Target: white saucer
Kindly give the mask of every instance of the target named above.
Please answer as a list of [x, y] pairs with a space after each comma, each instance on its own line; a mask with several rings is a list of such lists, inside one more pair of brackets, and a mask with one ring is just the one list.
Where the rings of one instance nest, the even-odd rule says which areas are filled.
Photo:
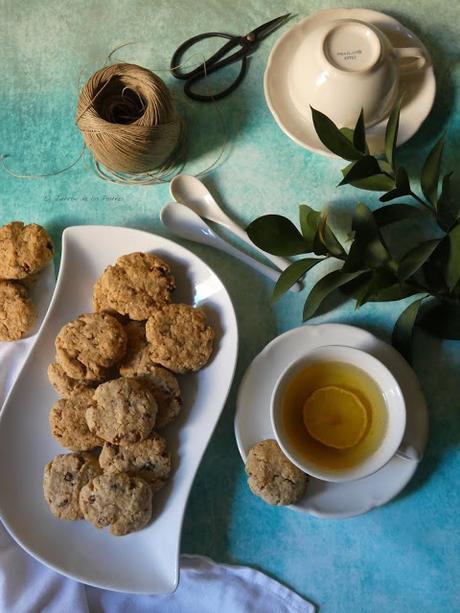
[[[436, 84], [433, 67], [429, 53], [417, 36], [395, 19], [383, 13], [367, 9], [350, 9], [343, 8], [324, 10], [302, 20], [283, 35], [276, 44], [270, 54], [264, 77], [264, 88], [266, 101], [275, 119], [282, 130], [293, 140], [306, 149], [328, 156], [335, 157], [321, 142], [317, 136], [313, 126], [308, 100], [295, 100], [292, 94], [290, 69], [301, 46], [311, 31], [327, 21], [347, 18], [360, 20], [371, 23], [380, 28], [395, 47], [418, 47], [424, 50], [427, 60], [425, 67], [416, 73], [401, 76], [400, 90], [404, 95], [400, 118], [399, 131], [397, 145], [403, 144], [415, 134], [430, 112], [435, 98]], [[386, 123], [385, 119], [366, 130], [370, 152], [374, 154], [383, 153]]]
[[299, 503], [290, 507], [323, 518], [344, 518], [362, 514], [391, 500], [407, 485], [414, 473], [426, 447], [428, 432], [428, 413], [426, 403], [415, 373], [408, 364], [394, 348], [368, 332], [353, 326], [338, 324], [304, 325], [285, 333], [271, 341], [253, 361], [245, 373], [239, 389], [235, 422], [235, 434], [239, 450], [244, 462], [250, 448], [259, 441], [269, 438], [275, 438], [270, 419], [270, 400], [274, 384], [278, 377], [291, 362], [304, 354], [306, 349], [312, 349], [333, 344], [354, 347], [370, 353], [387, 366], [399, 383], [406, 403], [407, 417], [406, 431], [401, 449], [408, 459], [396, 456], [386, 465], [371, 476], [355, 481], [340, 483], [327, 482], [311, 478], [306, 495]]

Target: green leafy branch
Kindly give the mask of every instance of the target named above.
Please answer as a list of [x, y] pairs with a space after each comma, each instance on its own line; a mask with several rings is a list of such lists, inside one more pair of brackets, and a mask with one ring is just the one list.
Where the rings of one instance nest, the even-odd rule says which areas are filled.
[[[357, 308], [370, 301], [392, 301], [418, 295], [417, 299], [404, 310], [396, 324], [393, 336], [394, 343], [409, 358], [412, 334], [415, 324], [446, 337], [460, 338], [460, 283], [460, 199], [453, 197], [451, 191], [451, 172], [439, 178], [444, 140], [437, 141], [426, 159], [420, 174], [421, 196], [412, 187], [407, 170], [397, 163], [396, 150], [400, 112], [400, 104], [393, 109], [386, 126], [384, 155], [378, 157], [370, 153], [366, 138], [363, 111], [353, 128], [338, 128], [325, 114], [311, 108], [314, 127], [321, 141], [330, 151], [349, 162], [342, 170], [340, 186], [349, 184], [363, 190], [384, 192], [379, 199], [385, 205], [372, 212], [365, 204], [357, 203], [352, 220], [352, 242], [347, 252], [328, 224], [327, 212], [321, 213], [304, 204], [299, 207], [299, 229], [288, 219], [279, 215], [265, 215], [253, 221], [247, 229], [250, 238], [259, 247], [271, 254], [289, 256], [308, 254], [316, 256], [298, 259], [282, 273], [274, 289], [273, 300], [277, 300], [296, 282], [322, 261], [330, 257], [342, 262], [342, 267], [327, 274], [314, 285], [306, 299], [303, 311], [304, 322], [314, 316], [327, 296], [338, 289], [354, 295]], [[382, 231], [392, 224], [429, 214], [435, 222], [436, 229], [434, 237], [417, 244], [409, 244], [402, 256], [392, 253], [385, 241]]]

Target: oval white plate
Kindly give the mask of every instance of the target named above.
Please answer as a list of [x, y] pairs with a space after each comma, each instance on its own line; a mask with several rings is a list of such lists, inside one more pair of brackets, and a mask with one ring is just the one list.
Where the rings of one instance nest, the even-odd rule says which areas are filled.
[[[398, 136], [398, 146], [403, 144], [415, 134], [431, 110], [436, 92], [436, 82], [430, 56], [423, 44], [411, 31], [389, 15], [374, 10], [341, 8], [323, 10], [305, 18], [286, 32], [277, 42], [270, 54], [264, 77], [264, 89], [266, 101], [276, 121], [282, 130], [295, 142], [308, 150], [328, 156], [335, 157], [321, 142], [317, 136], [313, 126], [308, 100], [298, 100], [292, 94], [291, 79], [299, 77], [290, 73], [297, 53], [302, 53], [302, 46], [311, 31], [325, 22], [345, 18], [356, 19], [369, 22], [382, 30], [395, 47], [418, 47], [423, 48], [428, 61], [425, 68], [414, 74], [402, 76], [400, 88], [403, 98]], [[378, 154], [383, 153], [386, 123], [385, 119], [365, 131], [371, 153]]]
[[275, 382], [291, 362], [304, 355], [306, 351], [329, 345], [343, 345], [357, 348], [369, 353], [381, 361], [392, 373], [398, 382], [405, 400], [407, 414], [406, 429], [401, 449], [408, 459], [395, 456], [382, 468], [371, 476], [356, 481], [333, 483], [311, 478], [304, 498], [291, 507], [318, 517], [332, 519], [346, 518], [364, 513], [389, 501], [403, 489], [412, 477], [423, 454], [428, 437], [428, 414], [425, 400], [416, 376], [410, 366], [394, 348], [366, 331], [353, 326], [340, 324], [303, 325], [272, 340], [253, 361], [245, 373], [239, 389], [235, 422], [235, 432], [239, 450], [244, 462], [251, 447], [259, 441], [269, 438], [275, 438], [270, 419], [270, 400]]
[[[197, 469], [225, 402], [233, 377], [237, 354], [238, 337], [236, 318], [228, 293], [215, 273], [191, 252], [167, 239], [137, 230], [105, 226], [68, 227], [63, 234], [62, 260], [55, 293], [37, 341], [6, 403], [0, 419], [0, 515], [7, 529], [22, 547], [37, 559], [59, 572], [84, 583], [112, 590], [135, 593], [161, 594], [173, 591], [178, 583], [178, 561], [182, 519], [189, 492]], [[91, 311], [91, 294], [94, 283], [103, 270], [119, 256], [134, 251], [152, 251], [170, 262], [177, 284], [174, 301], [203, 306], [217, 334], [215, 352], [209, 364], [198, 373], [179, 378], [184, 398], [183, 414], [164, 432], [178, 464], [170, 482], [154, 499], [154, 520], [145, 529], [124, 537], [113, 537], [83, 521], [69, 522], [56, 519], [47, 508], [42, 491], [43, 467], [54, 455], [65, 452], [53, 439], [49, 431], [48, 414], [57, 397], [47, 380], [46, 369], [54, 357], [54, 340], [61, 326], [81, 313]]]

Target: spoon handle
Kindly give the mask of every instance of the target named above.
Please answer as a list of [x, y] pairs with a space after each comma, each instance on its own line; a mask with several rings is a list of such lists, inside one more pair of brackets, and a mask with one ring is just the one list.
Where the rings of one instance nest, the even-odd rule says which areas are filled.
[[[216, 236], [214, 242], [215, 243], [210, 245], [215, 247], [242, 261], [257, 271], [263, 274], [267, 277], [276, 282], [280, 276], [279, 272], [253, 258], [230, 244], [220, 237]], [[297, 283], [290, 288], [290, 291], [299, 292], [302, 288], [301, 284]]]
[[213, 221], [219, 223], [227, 228], [235, 235], [248, 244], [254, 249], [271, 261], [282, 271], [292, 264], [289, 260], [283, 257], [270, 254], [264, 251], [253, 243], [249, 237], [246, 231], [230, 218], [225, 215], [225, 222], [222, 220], [214, 219]]

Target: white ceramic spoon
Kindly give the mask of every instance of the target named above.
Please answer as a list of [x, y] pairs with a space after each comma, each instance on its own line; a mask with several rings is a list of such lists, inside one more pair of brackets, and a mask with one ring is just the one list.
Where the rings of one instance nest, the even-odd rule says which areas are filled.
[[246, 231], [233, 221], [220, 207], [204, 184], [200, 180], [193, 176], [184, 174], [180, 174], [173, 178], [170, 184], [170, 192], [173, 198], [178, 202], [188, 207], [200, 216], [224, 226], [242, 240], [261, 253], [275, 264], [280, 270], [284, 270], [292, 263], [285, 258], [267, 253], [255, 245], [250, 239]]
[[[176, 202], [172, 202], [165, 205], [162, 209], [160, 215], [160, 219], [165, 226], [177, 236], [203, 244], [211, 246], [225, 252], [241, 260], [254, 269], [276, 282], [280, 276], [279, 272], [260, 262], [228, 243], [214, 232], [199, 215], [191, 209]], [[291, 291], [300, 291], [301, 285], [298, 283], [291, 288]]]

